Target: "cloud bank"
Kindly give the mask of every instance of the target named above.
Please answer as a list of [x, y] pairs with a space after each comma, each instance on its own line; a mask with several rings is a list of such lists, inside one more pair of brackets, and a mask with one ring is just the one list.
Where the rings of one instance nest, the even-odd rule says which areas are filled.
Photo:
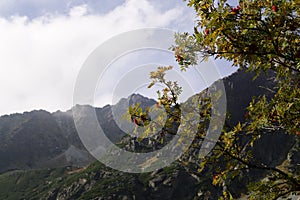
[[164, 27], [184, 31], [193, 26], [193, 18], [194, 14], [191, 9], [187, 12], [186, 6], [178, 6], [174, 5], [168, 9], [159, 9], [153, 3], [157, 1], [139, 0], [128, 0], [114, 9], [104, 14], [94, 12], [92, 8], [87, 4], [71, 7], [65, 15], [61, 14], [47, 14], [32, 19], [25, 16], [13, 16], [9, 18], [0, 17], [0, 88], [1, 94], [0, 105], [0, 115], [26, 111], [37, 109], [43, 109], [51, 111], [55, 111], [59, 109], [64, 110], [71, 108], [74, 84], [79, 70], [81, 66], [90, 53], [100, 44], [109, 38], [120, 33], [134, 29], [149, 27]]

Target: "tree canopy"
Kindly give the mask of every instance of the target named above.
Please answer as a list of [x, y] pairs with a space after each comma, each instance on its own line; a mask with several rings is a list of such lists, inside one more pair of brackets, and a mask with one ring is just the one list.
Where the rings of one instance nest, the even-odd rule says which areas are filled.
[[[225, 126], [220, 137], [210, 155], [202, 159], [198, 169], [199, 173], [208, 165], [214, 165], [215, 173], [212, 183], [223, 187], [223, 195], [220, 199], [231, 199], [232, 197], [227, 187], [233, 179], [239, 176], [249, 169], [258, 169], [268, 171], [268, 177], [249, 185], [248, 192], [249, 198], [276, 199], [300, 192], [300, 180], [299, 165], [296, 171], [289, 171], [290, 164], [288, 161], [277, 166], [269, 166], [263, 163], [254, 162], [251, 152], [254, 143], [267, 133], [276, 134], [280, 131], [293, 136], [299, 146], [300, 128], [300, 91], [299, 87], [300, 81], [300, 15], [300, 2], [296, 0], [239, 0], [238, 5], [230, 5], [231, 1], [221, 0], [217, 1], [211, 0], [189, 0], [187, 5], [195, 9], [197, 17], [197, 23], [193, 33], [176, 33], [175, 38], [175, 45], [170, 48], [174, 51], [176, 59], [182, 70], [186, 70], [190, 67], [209, 58], [228, 60], [232, 65], [250, 72], [255, 72], [257, 78], [261, 73], [272, 74], [275, 87], [265, 89], [272, 93], [271, 97], [261, 96], [253, 97], [245, 113], [246, 121], [237, 123], [234, 127]], [[150, 87], [158, 81], [162, 81], [168, 87], [159, 99], [163, 105], [169, 107], [176, 104], [176, 100], [182, 89], [177, 85], [171, 82], [167, 82], [163, 79], [165, 71], [172, 69], [167, 67], [159, 69], [151, 74], [151, 78], [155, 79]], [[209, 119], [210, 106], [205, 106], [207, 112], [201, 117]], [[205, 127], [199, 129], [199, 137], [205, 138]], [[199, 54], [203, 60], [198, 60]]]

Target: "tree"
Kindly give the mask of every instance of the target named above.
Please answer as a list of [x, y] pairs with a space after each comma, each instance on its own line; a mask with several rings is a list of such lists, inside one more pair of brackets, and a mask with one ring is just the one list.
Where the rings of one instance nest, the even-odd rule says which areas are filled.
[[[255, 72], [258, 77], [262, 72], [267, 74], [271, 71], [277, 86], [273, 88], [265, 88], [273, 93], [271, 99], [265, 96], [255, 97], [249, 104], [246, 115], [246, 122], [240, 122], [233, 127], [225, 126], [222, 134], [210, 155], [202, 159], [198, 167], [199, 174], [207, 165], [213, 165], [215, 172], [213, 184], [223, 186], [223, 199], [229, 199], [233, 197], [227, 187], [233, 179], [250, 169], [258, 169], [268, 171], [268, 176], [264, 179], [249, 185], [249, 198], [278, 199], [300, 191], [300, 177], [299, 166], [295, 172], [291, 172], [287, 169], [291, 164], [287, 162], [279, 166], [268, 166], [263, 163], [254, 162], [251, 152], [254, 143], [266, 133], [277, 134], [277, 131], [283, 131], [287, 134], [293, 135], [299, 145], [300, 127], [300, 91], [299, 87], [300, 81], [300, 37], [300, 8], [298, 0], [240, 0], [238, 6], [231, 6], [224, 0], [217, 1], [209, 0], [188, 0], [188, 6], [193, 7], [197, 14], [198, 20], [193, 33], [176, 33], [175, 38], [175, 45], [171, 47], [182, 70], [187, 70], [191, 66], [203, 60], [197, 60], [199, 53], [204, 61], [210, 57], [217, 59], [224, 59], [232, 63], [232, 65], [251, 72]], [[165, 106], [170, 106], [174, 103], [166, 93], [177, 91], [179, 87], [172, 89], [172, 83], [164, 81], [164, 74], [167, 68], [160, 68], [157, 72], [153, 72], [151, 76], [161, 77], [167, 87], [164, 95], [159, 97], [160, 102], [166, 102]], [[209, 103], [200, 111], [207, 114], [202, 117], [208, 120], [211, 107]], [[199, 126], [198, 140], [205, 138], [205, 127]], [[155, 80], [150, 87], [157, 82]]]
[[[213, 184], [224, 186], [224, 199], [231, 198], [225, 186], [241, 172], [250, 168], [265, 170], [269, 172], [268, 178], [260, 181], [250, 186], [250, 196], [271, 199], [288, 196], [292, 193], [300, 190], [300, 179], [299, 172], [292, 173], [287, 170], [288, 162], [283, 166], [272, 167], [259, 163], [252, 162], [251, 149], [255, 141], [259, 139], [262, 135], [271, 132], [275, 134], [279, 130], [284, 130], [286, 134], [294, 135], [299, 144], [300, 126], [300, 78], [299, 74], [300, 70], [300, 33], [300, 7], [298, 1], [289, 0], [285, 1], [277, 0], [240, 0], [238, 6], [231, 6], [224, 0], [217, 1], [209, 0], [189, 0], [188, 5], [194, 8], [197, 14], [198, 22], [193, 34], [186, 33], [174, 35], [176, 45], [172, 47], [175, 56], [183, 71], [198, 62], [197, 57], [200, 52], [204, 61], [210, 57], [217, 59], [224, 59], [231, 62], [233, 66], [256, 72], [257, 77], [261, 73], [267, 73], [273, 71], [276, 88], [266, 88], [273, 92], [273, 97], [269, 99], [264, 96], [256, 97], [250, 102], [246, 116], [248, 120], [244, 123], [239, 123], [234, 127], [226, 127], [210, 157], [203, 160], [200, 165], [202, 169], [204, 165], [210, 164], [222, 166], [214, 177]], [[241, 142], [241, 137], [247, 137], [247, 142]]]

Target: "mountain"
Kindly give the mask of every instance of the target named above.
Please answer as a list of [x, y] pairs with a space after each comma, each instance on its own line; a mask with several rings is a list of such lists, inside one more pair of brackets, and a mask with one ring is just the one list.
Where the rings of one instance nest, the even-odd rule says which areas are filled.
[[[169, 166], [151, 173], [133, 174], [113, 170], [96, 161], [90, 156], [81, 142], [75, 128], [71, 110], [64, 112], [49, 113], [45, 111], [36, 111], [0, 117], [0, 145], [0, 172], [9, 171], [0, 175], [0, 199], [57, 199], [61, 200], [74, 199], [199, 199], [214, 199], [222, 193], [222, 189], [212, 185], [213, 169], [207, 169], [200, 176], [193, 173], [193, 169], [198, 163], [195, 157], [195, 149], [190, 148], [187, 158], [192, 164], [186, 168], [176, 161]], [[78, 105], [73, 108], [81, 117], [87, 116], [89, 111], [95, 109], [98, 120], [108, 138], [128, 150], [134, 151], [144, 149], [148, 149], [151, 145], [148, 140], [143, 143], [136, 142], [136, 138], [125, 136], [125, 131], [128, 124], [122, 124], [122, 116], [115, 113], [124, 113], [130, 104], [134, 104], [138, 102], [143, 102], [143, 107], [155, 105], [155, 101], [134, 93], [129, 97], [120, 100], [117, 104], [112, 106], [108, 105], [102, 108]], [[231, 115], [231, 119], [226, 122], [226, 126], [231, 126], [239, 121], [243, 121], [246, 112], [245, 108], [253, 96], [266, 95], [268, 99], [273, 95], [267, 88], [274, 86], [275, 82], [271, 80], [272, 74], [259, 76], [256, 80], [252, 80], [255, 75], [240, 70], [223, 80], [227, 98], [227, 110]], [[279, 165], [289, 159], [294, 166], [289, 170], [299, 171], [300, 162], [299, 145], [294, 137], [281, 133], [277, 134], [267, 133], [255, 143], [253, 152], [254, 158], [272, 166]], [[234, 180], [230, 188], [234, 197], [237, 198], [247, 191], [246, 186], [248, 182], [266, 177], [263, 172], [254, 170], [247, 173], [242, 180]], [[194, 144], [201, 145], [196, 139]], [[87, 119], [83, 123], [89, 123]]]
[[[85, 105], [78, 105], [68, 111], [64, 112], [59, 111], [52, 113], [42, 110], [35, 111], [18, 114], [7, 115], [0, 117], [0, 173], [10, 170], [21, 169], [34, 169], [65, 166], [71, 165], [76, 166], [84, 166], [95, 160], [86, 150], [77, 133], [73, 118], [72, 110], [77, 110], [80, 116], [86, 116], [91, 110], [95, 110], [99, 122], [105, 134], [112, 142], [117, 142], [126, 134], [117, 126], [116, 122], [122, 117], [118, 113], [124, 113], [128, 107], [129, 103], [134, 104], [141, 101], [145, 106], [152, 106], [156, 101], [143, 97], [138, 94], [134, 94], [125, 99], [121, 99], [116, 105], [112, 106], [108, 105], [102, 108], [95, 108]], [[114, 117], [113, 112], [117, 113]]]

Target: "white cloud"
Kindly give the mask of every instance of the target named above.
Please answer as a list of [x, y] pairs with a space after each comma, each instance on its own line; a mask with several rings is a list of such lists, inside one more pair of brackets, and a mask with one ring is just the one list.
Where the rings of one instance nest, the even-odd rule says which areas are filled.
[[74, 7], [70, 9], [69, 15], [72, 17], [81, 17], [87, 14], [88, 12], [88, 7], [85, 3], [84, 5]]
[[157, 10], [151, 3], [151, 1], [143, 0], [129, 0], [105, 15], [95, 14], [89, 12], [90, 8], [86, 5], [77, 6], [71, 9], [67, 16], [61, 15], [51, 15], [43, 16], [30, 20], [26, 17], [13, 17], [10, 19], [0, 18], [0, 88], [1, 94], [0, 105], [0, 115], [17, 112], [21, 112], [36, 109], [45, 109], [50, 111], [54, 111], [58, 109], [66, 110], [72, 106], [72, 98], [74, 85], [79, 69], [89, 54], [101, 43], [114, 35], [137, 28], [152, 27], [166, 27], [178, 29], [182, 27], [186, 27], [188, 23], [193, 23], [190, 15], [183, 12], [184, 8], [176, 7], [171, 8], [165, 12]]

